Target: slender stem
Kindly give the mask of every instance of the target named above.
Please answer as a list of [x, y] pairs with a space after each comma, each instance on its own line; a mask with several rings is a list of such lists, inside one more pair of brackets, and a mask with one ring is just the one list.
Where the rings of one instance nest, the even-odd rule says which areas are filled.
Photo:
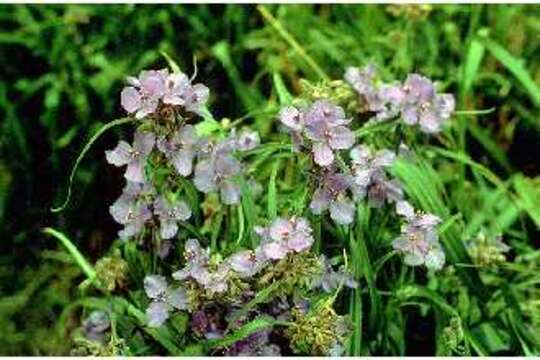
[[319, 76], [326, 81], [330, 81], [330, 78], [307, 53], [302, 47], [290, 34], [274, 16], [269, 12], [265, 6], [260, 5], [256, 8], [261, 14], [279, 34], [306, 62], [314, 71]]

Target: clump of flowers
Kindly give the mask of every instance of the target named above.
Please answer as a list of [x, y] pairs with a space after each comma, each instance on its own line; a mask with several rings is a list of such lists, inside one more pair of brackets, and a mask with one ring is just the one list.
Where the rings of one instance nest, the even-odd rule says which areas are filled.
[[122, 90], [121, 95], [121, 106], [130, 114], [134, 114], [137, 119], [142, 119], [157, 112], [160, 106], [167, 106], [180, 107], [189, 112], [199, 113], [209, 97], [209, 90], [204, 84], [191, 84], [191, 80], [183, 73], [169, 73], [168, 69], [156, 70], [142, 71], [138, 77], [128, 77], [127, 81], [129, 85]]
[[[281, 319], [292, 316], [288, 303], [297, 293], [303, 293], [310, 297], [320, 296], [320, 289], [334, 291], [340, 285], [357, 286], [342, 267], [337, 273], [324, 258], [318, 258], [309, 252], [313, 242], [312, 229], [307, 220], [300, 217], [280, 217], [271, 222], [268, 226], [256, 228], [262, 242], [254, 250], [239, 250], [226, 257], [211, 253], [210, 249], [202, 247], [197, 239], [186, 240], [184, 253], [185, 265], [171, 276], [180, 283], [178, 287], [169, 286], [164, 276], [148, 275], [144, 281], [144, 288], [151, 302], [147, 310], [148, 325], [154, 327], [161, 326], [167, 319], [171, 311], [175, 309], [190, 313], [190, 325], [194, 333], [203, 338], [216, 340], [226, 337], [231, 326], [237, 327], [250, 320], [269, 316]], [[281, 351], [278, 345], [269, 342], [270, 334], [274, 332], [285, 333], [285, 329], [275, 328], [253, 333], [224, 350], [224, 355], [279, 355]], [[239, 316], [238, 311], [249, 304], [257, 292], [272, 290], [267, 300]], [[281, 299], [280, 303], [286, 302], [279, 312], [274, 305], [269, 306], [275, 299]], [[235, 301], [231, 302], [232, 296], [228, 296], [234, 287], [241, 288], [241, 293], [236, 293]]]
[[[121, 140], [114, 149], [106, 151], [106, 158], [109, 163], [118, 167], [126, 166], [125, 176], [127, 183], [121, 196], [110, 208], [111, 216], [125, 228], [118, 234], [121, 238], [126, 239], [142, 234], [146, 227], [153, 227], [158, 224], [161, 239], [171, 239], [178, 233], [178, 223], [189, 220], [193, 212], [175, 189], [175, 176], [188, 177], [193, 174], [193, 183], [198, 190], [204, 193], [219, 191], [223, 204], [232, 205], [240, 202], [240, 192], [239, 178], [242, 173], [242, 164], [235, 156], [236, 152], [253, 150], [259, 144], [260, 140], [257, 132], [245, 130], [238, 134], [233, 130], [229, 136], [221, 139], [203, 138], [197, 134], [196, 128], [187, 122], [201, 114], [207, 100], [209, 92], [207, 87], [201, 84], [193, 85], [184, 73], [170, 73], [165, 69], [156, 71], [142, 71], [138, 78], [128, 77], [129, 86], [122, 91], [121, 102], [125, 110], [143, 123], [135, 133], [133, 145]], [[171, 168], [166, 181], [156, 178], [155, 174], [146, 172], [149, 167], [155, 168], [160, 166]]]
[[409, 74], [403, 84], [397, 83], [388, 84], [379, 80], [375, 66], [370, 64], [363, 68], [349, 67], [346, 71], [344, 78], [357, 92], [367, 105], [369, 111], [375, 113], [375, 120], [382, 121], [400, 117], [406, 125], [419, 125], [422, 132], [429, 133], [435, 133], [440, 131], [443, 125], [451, 116], [455, 108], [455, 101], [452, 94], [437, 94], [435, 85], [430, 79], [418, 74]]

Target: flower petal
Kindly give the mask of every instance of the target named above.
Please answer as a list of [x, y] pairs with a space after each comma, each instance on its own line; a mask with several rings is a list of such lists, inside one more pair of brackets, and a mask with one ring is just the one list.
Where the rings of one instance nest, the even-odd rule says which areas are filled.
[[145, 156], [149, 154], [152, 150], [154, 146], [155, 142], [155, 134], [148, 132], [136, 131], [134, 137], [133, 149], [138, 152], [139, 152], [140, 156]]
[[354, 145], [355, 139], [354, 135], [351, 130], [344, 126], [338, 126], [330, 129], [330, 135], [329, 144], [332, 149], [349, 149]]
[[352, 201], [344, 200], [339, 200], [331, 202], [330, 207], [330, 215], [333, 220], [338, 224], [347, 225], [353, 222], [355, 210], [355, 206]]
[[310, 210], [311, 210], [313, 214], [320, 215], [323, 211], [327, 210], [331, 199], [330, 194], [323, 189], [319, 188], [314, 192], [310, 205]]
[[137, 90], [133, 87], [125, 87], [121, 93], [121, 106], [130, 114], [136, 111], [140, 108], [141, 104], [141, 96]]
[[269, 259], [274, 260], [278, 260], [283, 258], [287, 255], [288, 251], [287, 247], [286, 247], [280, 242], [272, 242], [262, 246], [262, 250], [265, 256]]
[[174, 167], [181, 176], [187, 177], [192, 173], [193, 169], [193, 161], [195, 154], [193, 150], [187, 149], [180, 149], [173, 154], [171, 159]]
[[128, 164], [132, 159], [132, 148], [128, 143], [124, 141], [120, 141], [116, 147], [112, 150], [105, 151], [106, 157], [107, 162], [111, 164], [119, 167]]
[[140, 159], [136, 159], [128, 164], [126, 171], [124, 175], [125, 178], [130, 181], [140, 183], [144, 183], [144, 161]]
[[223, 204], [230, 205], [236, 204], [240, 202], [241, 193], [240, 186], [231, 180], [225, 180], [220, 184], [220, 188], [221, 200]]
[[147, 275], [144, 279], [144, 288], [147, 296], [153, 299], [159, 298], [165, 294], [167, 289], [167, 283], [165, 277], [158, 275]]
[[320, 166], [328, 166], [333, 163], [334, 159], [334, 155], [331, 148], [326, 144], [322, 142], [320, 142], [313, 145], [314, 162]]
[[281, 122], [286, 126], [293, 130], [298, 131], [302, 130], [304, 123], [303, 115], [296, 107], [289, 106], [281, 109], [279, 117]]
[[188, 307], [188, 295], [186, 289], [182, 287], [180, 287], [175, 289], [167, 291], [167, 295], [166, 299], [168, 304], [175, 308], [179, 310], [186, 310]]
[[158, 327], [162, 325], [169, 317], [170, 306], [166, 303], [162, 301], [155, 301], [150, 304], [146, 310], [146, 317], [148, 326], [153, 327]]
[[178, 226], [176, 221], [172, 219], [162, 219], [160, 222], [160, 237], [163, 239], [169, 239], [175, 236], [178, 230]]
[[195, 173], [193, 181], [196, 188], [203, 193], [207, 193], [216, 190], [217, 186], [215, 179], [216, 175], [214, 166], [212, 160], [203, 160], [198, 162], [195, 168]]

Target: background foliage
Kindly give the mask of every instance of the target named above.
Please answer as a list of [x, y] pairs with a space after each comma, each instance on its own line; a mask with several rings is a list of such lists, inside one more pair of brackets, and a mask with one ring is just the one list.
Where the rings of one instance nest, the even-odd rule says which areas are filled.
[[[79, 322], [76, 313], [63, 312], [76, 298], [82, 273], [62, 246], [40, 232], [43, 227], [52, 226], [65, 232], [92, 262], [101, 257], [114, 239], [116, 228], [106, 209], [122, 190], [121, 173], [105, 164], [103, 150], [112, 148], [123, 129], [112, 130], [97, 142], [76, 175], [72, 205], [61, 215], [49, 213], [49, 208], [61, 201], [66, 191], [67, 175], [84, 143], [103, 124], [123, 115], [118, 102], [124, 76], [167, 65], [159, 51], [169, 52], [187, 73], [193, 72], [192, 55], [197, 57], [198, 79], [211, 89], [211, 106], [216, 118], [227, 116], [233, 120], [248, 115], [244, 122], [254, 125], [265, 137], [276, 131], [274, 119], [278, 104], [275, 84], [284, 83], [292, 93], [300, 92], [302, 77], [315, 81], [341, 78], [346, 66], [375, 62], [386, 79], [401, 78], [413, 70], [442, 81], [444, 88], [456, 94], [459, 110], [490, 109], [483, 114], [456, 116], [454, 151], [430, 153], [436, 159], [450, 158], [458, 167], [440, 167], [428, 178], [414, 175], [414, 169], [398, 166], [395, 171], [412, 190], [420, 180], [447, 187], [435, 204], [428, 191], [411, 194], [418, 204], [459, 215], [446, 236], [465, 239], [484, 227], [490, 233], [502, 232], [512, 248], [512, 265], [487, 279], [501, 290], [494, 297], [509, 297], [516, 302], [499, 317], [500, 309], [483, 307], [481, 317], [494, 320], [479, 321], [470, 338], [481, 339], [473, 353], [538, 354], [540, 346], [534, 334], [540, 333], [539, 270], [540, 182], [540, 6], [449, 5], [439, 6], [351, 5], [284, 5], [259, 8], [252, 6], [183, 5], [165, 6], [114, 5], [0, 6], [0, 62], [3, 74], [0, 80], [0, 221], [2, 232], [0, 247], [0, 353], [5, 354], [66, 354], [70, 343], [64, 340]], [[433, 353], [438, 346], [416, 346], [432, 339], [433, 325], [422, 306], [381, 303], [372, 266], [381, 255], [368, 243], [367, 248], [353, 251], [356, 275], [365, 279], [369, 290], [369, 319], [363, 319], [364, 335], [368, 344], [379, 320], [392, 317], [396, 307], [407, 306], [409, 317], [397, 316], [410, 331], [388, 335], [389, 354]], [[404, 303], [412, 298], [438, 300], [430, 295], [409, 288]], [[478, 301], [482, 296], [464, 293], [457, 308], [467, 308], [467, 301]], [[360, 322], [362, 309], [351, 307], [350, 311]], [[357, 354], [366, 351], [360, 341]], [[496, 333], [499, 327], [511, 330]]]

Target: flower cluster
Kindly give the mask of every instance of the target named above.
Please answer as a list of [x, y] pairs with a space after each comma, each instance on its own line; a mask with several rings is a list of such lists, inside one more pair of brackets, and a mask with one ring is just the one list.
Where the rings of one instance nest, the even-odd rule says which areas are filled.
[[354, 135], [348, 126], [351, 120], [346, 118], [342, 108], [326, 100], [318, 100], [309, 107], [305, 109], [299, 109], [295, 107], [286, 107], [281, 110], [280, 115], [280, 120], [291, 131], [294, 142], [297, 148], [306, 145], [304, 139], [311, 141], [311, 150], [315, 163], [320, 166], [329, 166], [335, 161], [335, 151], [351, 148], [354, 144], [355, 140]]
[[191, 216], [191, 211], [187, 203], [182, 200], [178, 199], [171, 201], [162, 195], [158, 196], [153, 188], [146, 184], [128, 182], [124, 189], [122, 194], [110, 208], [110, 213], [116, 222], [123, 225], [124, 229], [119, 232], [119, 238], [126, 239], [137, 235], [143, 232], [146, 223], [155, 217], [160, 224], [160, 235], [162, 239], [168, 239], [174, 237], [178, 230], [178, 222], [188, 220]]
[[415, 213], [414, 209], [407, 201], [399, 201], [396, 206], [396, 211], [405, 218], [405, 223], [402, 227], [401, 235], [392, 242], [393, 248], [405, 255], [404, 261], [409, 265], [416, 266], [424, 264], [427, 268], [439, 270], [444, 266], [445, 260], [445, 255], [439, 242], [435, 226], [439, 224], [441, 220], [437, 216], [430, 214]]
[[283, 259], [288, 253], [308, 251], [314, 241], [311, 234], [312, 230], [305, 218], [276, 218], [269, 227], [259, 227], [255, 230], [261, 237], [261, 244], [253, 250], [241, 250], [232, 254], [227, 258], [211, 265], [210, 249], [203, 249], [197, 239], [190, 239], [186, 242], [184, 255], [186, 262], [185, 267], [172, 274], [173, 278], [180, 281], [192, 280], [205, 289], [213, 293], [221, 293], [227, 291], [231, 277], [238, 277], [242, 279], [251, 278], [272, 261]]
[[130, 114], [135, 114], [136, 119], [141, 119], [157, 111], [160, 104], [183, 107], [187, 112], [200, 113], [209, 96], [209, 90], [204, 84], [198, 84], [192, 85], [190, 79], [183, 73], [169, 73], [168, 69], [161, 70], [154, 70], [142, 71], [138, 77], [128, 77], [127, 81], [129, 85], [122, 90], [121, 95], [121, 106]]
[[[238, 244], [231, 246], [229, 240], [206, 248], [205, 229], [220, 226], [226, 205], [239, 204], [246, 188], [254, 194], [258, 189], [245, 175], [243, 159], [258, 155], [259, 133], [247, 129], [226, 131], [222, 128], [206, 137], [199, 133], [193, 118], [208, 115], [205, 104], [209, 96], [208, 87], [193, 83], [184, 73], [171, 73], [165, 69], [141, 72], [137, 78], [128, 78], [129, 85], [121, 91], [122, 107], [141, 124], [135, 132], [133, 142], [120, 141], [115, 148], [104, 153], [108, 162], [117, 167], [125, 167], [126, 184], [120, 196], [108, 209], [114, 220], [123, 226], [118, 237], [126, 239], [152, 232], [153, 259], [172, 260], [171, 268], [156, 260], [142, 282], [145, 294], [147, 326], [161, 327], [175, 313], [170, 322], [175, 326], [189, 326], [185, 339], [203, 340], [218, 355], [271, 356], [293, 353], [338, 356], [343, 353], [352, 328], [348, 318], [337, 314], [333, 307], [337, 294], [343, 287], [356, 288], [358, 284], [344, 265], [337, 267], [338, 257], [331, 259], [311, 251], [316, 235], [325, 236], [327, 228], [315, 234], [307, 219], [301, 216], [279, 217], [247, 230], [257, 235], [251, 248], [242, 247], [244, 228], [240, 228]], [[441, 221], [437, 216], [418, 212], [406, 201], [403, 187], [389, 172], [396, 159], [396, 153], [385, 148], [393, 146], [386, 139], [371, 135], [371, 128], [358, 130], [343, 109], [352, 109], [358, 102], [344, 103], [357, 95], [345, 82], [340, 81], [334, 86], [346, 89], [347, 97], [307, 97], [310, 102], [297, 102], [280, 110], [279, 119], [291, 136], [294, 150], [306, 153], [299, 160], [308, 160], [308, 187], [306, 192], [311, 214], [320, 215], [327, 213], [337, 225], [350, 225], [365, 212], [356, 210], [361, 200], [376, 209], [392, 206], [402, 222], [401, 234], [391, 242], [394, 250], [403, 255], [405, 264], [439, 270], [444, 266], [445, 256], [436, 230]], [[454, 100], [451, 94], [438, 94], [431, 80], [413, 73], [402, 83], [381, 83], [374, 67], [369, 65], [362, 69], [348, 68], [344, 78], [360, 96], [370, 112], [380, 121], [400, 118], [408, 125], [418, 124], [425, 133], [437, 133], [454, 110]], [[128, 265], [111, 258], [98, 263], [96, 269], [109, 291], [126, 288]], [[100, 338], [111, 325], [103, 314], [94, 314], [82, 324], [88, 337]], [[186, 221], [196, 212], [191, 186], [205, 195], [201, 205], [204, 225], [194, 231]], [[241, 337], [232, 332], [255, 321], [269, 320], [270, 326], [256, 329]], [[182, 238], [183, 256], [176, 264], [173, 250], [175, 237]], [[240, 221], [245, 209], [237, 217], [225, 218], [226, 233]], [[178, 232], [181, 225], [198, 237], [185, 240], [185, 232]], [[337, 227], [335, 236], [343, 237], [351, 230]], [[493, 245], [501, 253], [507, 250], [500, 241]], [[471, 253], [480, 252], [480, 247], [470, 247]], [[298, 203], [303, 205], [306, 198], [303, 194]], [[172, 268], [171, 280], [164, 276]], [[108, 277], [102, 274], [112, 269]], [[364, 143], [357, 143], [357, 135]]]
[[[127, 183], [121, 196], [110, 208], [110, 212], [114, 219], [125, 228], [118, 233], [121, 238], [126, 239], [142, 233], [148, 223], [159, 224], [159, 232], [162, 239], [171, 239], [177, 234], [179, 222], [188, 220], [191, 216], [191, 210], [185, 201], [181, 200], [176, 187], [175, 176], [187, 177], [193, 174], [193, 183], [198, 190], [204, 193], [219, 191], [222, 203], [230, 205], [239, 203], [241, 194], [239, 178], [242, 173], [242, 164], [235, 156], [237, 152], [253, 150], [260, 142], [258, 132], [244, 130], [238, 134], [234, 128], [229, 135], [222, 139], [201, 138], [193, 125], [186, 123], [186, 119], [182, 117], [180, 121], [172, 121], [166, 127], [160, 123], [158, 113], [161, 105], [188, 112], [199, 114], [208, 97], [208, 88], [201, 84], [193, 85], [184, 73], [169, 73], [167, 69], [144, 71], [136, 78], [127, 78], [130, 85], [123, 90], [121, 95], [122, 105], [129, 114], [134, 113], [137, 119], [142, 119], [152, 114], [157, 115], [141, 129], [135, 131], [133, 145], [121, 140], [114, 149], [106, 151], [106, 158], [109, 163], [118, 167], [126, 166], [125, 176]], [[165, 164], [174, 170], [169, 175], [170, 180], [159, 186], [153, 176], [145, 171], [148, 164], [160, 166]]]
[[[296, 297], [300, 292], [320, 298], [320, 289], [326, 292], [334, 291], [342, 284], [353, 288], [357, 285], [343, 267], [337, 271], [333, 270], [331, 264], [324, 257], [314, 258], [317, 264], [317, 270], [310, 270], [306, 273], [304, 268], [295, 268], [295, 262], [302, 263], [301, 257], [308, 254], [314, 241], [311, 227], [306, 219], [299, 217], [278, 217], [267, 226], [255, 228], [261, 239], [259, 246], [252, 250], [239, 250], [224, 258], [217, 254], [211, 254], [210, 249], [202, 247], [197, 239], [188, 239], [185, 244], [184, 255], [185, 263], [183, 267], [172, 274], [173, 279], [180, 283], [178, 287], [169, 286], [164, 276], [147, 275], [144, 281], [145, 292], [151, 301], [147, 309], [147, 324], [152, 327], [160, 326], [166, 321], [172, 310], [181, 310], [190, 313], [190, 324], [194, 335], [208, 339], [218, 339], [224, 337], [231, 326], [238, 327], [260, 316], [270, 316], [281, 320], [292, 319], [295, 311], [307, 311], [310, 302], [306, 297], [300, 300]], [[236, 342], [231, 346], [224, 350], [224, 355], [278, 355], [282, 353], [280, 346], [271, 342], [271, 334], [279, 329], [272, 328], [264, 331], [258, 331]], [[301, 287], [278, 291], [264, 303], [246, 313], [238, 313], [268, 283], [262, 279], [271, 277], [273, 286], [287, 282], [296, 275], [295, 272], [303, 272], [310, 280], [305, 288]], [[235, 287], [241, 289], [240, 293], [236, 292], [235, 299], [233, 303], [227, 295]], [[274, 277], [276, 269], [288, 269], [279, 277]]]
[[[438, 240], [435, 225], [439, 222], [423, 223], [425, 216], [416, 219], [414, 214], [402, 213], [411, 206], [406, 202], [403, 188], [399, 181], [391, 176], [389, 170], [396, 160], [396, 152], [381, 147], [365, 144], [356, 144], [355, 136], [349, 126], [354, 126], [341, 107], [325, 99], [319, 99], [306, 107], [289, 106], [282, 108], [279, 115], [280, 121], [287, 129], [291, 136], [294, 147], [298, 152], [305, 149], [312, 153], [315, 166], [310, 169], [314, 186], [309, 207], [313, 214], [320, 215], [328, 211], [330, 218], [338, 225], [348, 225], [354, 222], [356, 211], [356, 204], [366, 198], [369, 206], [380, 209], [386, 204], [396, 204], [398, 215], [405, 216], [407, 223], [400, 238], [394, 241], [394, 247], [405, 254], [405, 262], [410, 265], [424, 264], [430, 268], [440, 268], [444, 263], [444, 254]], [[363, 99], [370, 112], [375, 112], [377, 120], [388, 120], [400, 116], [407, 125], [419, 124], [422, 131], [433, 133], [440, 130], [443, 122], [449, 118], [454, 109], [454, 97], [449, 94], [438, 94], [433, 83], [428, 79], [416, 74], [409, 75], [404, 83], [380, 83], [375, 66], [369, 65], [361, 69], [352, 67], [346, 70], [345, 79]], [[350, 149], [348, 158], [338, 150]], [[400, 150], [405, 147], [401, 143]]]
[[363, 68], [349, 67], [346, 71], [344, 79], [352, 86], [367, 105], [368, 110], [375, 113], [375, 119], [382, 121], [391, 119], [399, 116], [406, 125], [419, 125], [422, 132], [429, 133], [435, 133], [440, 131], [443, 124], [453, 114], [455, 107], [454, 95], [437, 93], [435, 84], [429, 79], [418, 74], [409, 74], [404, 83], [394, 83], [388, 84], [377, 81], [377, 72], [374, 66], [370, 64]]

